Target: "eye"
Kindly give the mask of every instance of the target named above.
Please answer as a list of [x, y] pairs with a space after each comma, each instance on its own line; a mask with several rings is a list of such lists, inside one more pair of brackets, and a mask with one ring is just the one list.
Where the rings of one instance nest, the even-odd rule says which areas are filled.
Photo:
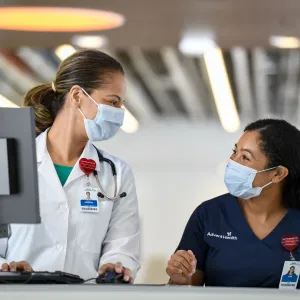
[[244, 155], [243, 154], [243, 159], [249, 161], [250, 161], [250, 159]]
[[237, 154], [237, 151], [234, 149], [232, 149], [233, 154]]
[[118, 102], [117, 100], [110, 100], [106, 101], [108, 103], [108, 105], [115, 106], [119, 103]]

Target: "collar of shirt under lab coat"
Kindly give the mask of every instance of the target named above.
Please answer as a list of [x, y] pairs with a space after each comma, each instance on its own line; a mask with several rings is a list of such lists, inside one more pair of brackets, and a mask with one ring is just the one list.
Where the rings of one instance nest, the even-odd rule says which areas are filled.
[[[38, 172], [45, 173], [50, 165], [52, 164], [54, 169], [53, 162], [48, 152], [47, 147], [47, 135], [50, 128], [39, 135], [36, 139], [37, 158], [38, 168]], [[79, 166], [79, 160], [82, 158], [91, 159], [96, 162], [96, 170], [100, 173], [100, 164], [98, 154], [96, 149], [92, 143], [88, 141], [80, 157], [74, 166], [71, 173], [64, 186], [68, 185], [71, 182], [82, 176], [86, 176], [85, 175]]]

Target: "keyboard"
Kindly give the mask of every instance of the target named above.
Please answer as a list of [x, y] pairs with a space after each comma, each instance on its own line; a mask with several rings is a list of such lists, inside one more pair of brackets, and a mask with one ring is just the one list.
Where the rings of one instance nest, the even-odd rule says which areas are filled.
[[59, 271], [52, 272], [44, 271], [22, 272], [0, 272], [0, 284], [79, 284], [85, 281], [77, 275]]

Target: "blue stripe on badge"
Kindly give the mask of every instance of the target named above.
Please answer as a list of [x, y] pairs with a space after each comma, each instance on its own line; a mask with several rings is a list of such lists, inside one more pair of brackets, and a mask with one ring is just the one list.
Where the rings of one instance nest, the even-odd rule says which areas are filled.
[[81, 204], [81, 207], [97, 207], [97, 200], [80, 200]]

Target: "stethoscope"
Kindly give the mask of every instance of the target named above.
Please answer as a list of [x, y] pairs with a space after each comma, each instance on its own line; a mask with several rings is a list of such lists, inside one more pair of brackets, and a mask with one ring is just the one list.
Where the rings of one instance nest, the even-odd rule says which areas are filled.
[[118, 189], [117, 182], [117, 175], [116, 168], [114, 164], [110, 159], [103, 157], [103, 156], [97, 148], [95, 146], [95, 148], [97, 151], [99, 162], [105, 162], [109, 164], [111, 168], [113, 177], [114, 179], [114, 185], [115, 187], [114, 192], [114, 196], [112, 197], [108, 196], [105, 192], [103, 188], [99, 179], [97, 170], [94, 170], [93, 173], [96, 179], [96, 180], [101, 192], [99, 192], [98, 191], [97, 196], [101, 198], [106, 198], [111, 201], [118, 200], [127, 196], [128, 195], [124, 192], [122, 192], [118, 197], [117, 194]]

